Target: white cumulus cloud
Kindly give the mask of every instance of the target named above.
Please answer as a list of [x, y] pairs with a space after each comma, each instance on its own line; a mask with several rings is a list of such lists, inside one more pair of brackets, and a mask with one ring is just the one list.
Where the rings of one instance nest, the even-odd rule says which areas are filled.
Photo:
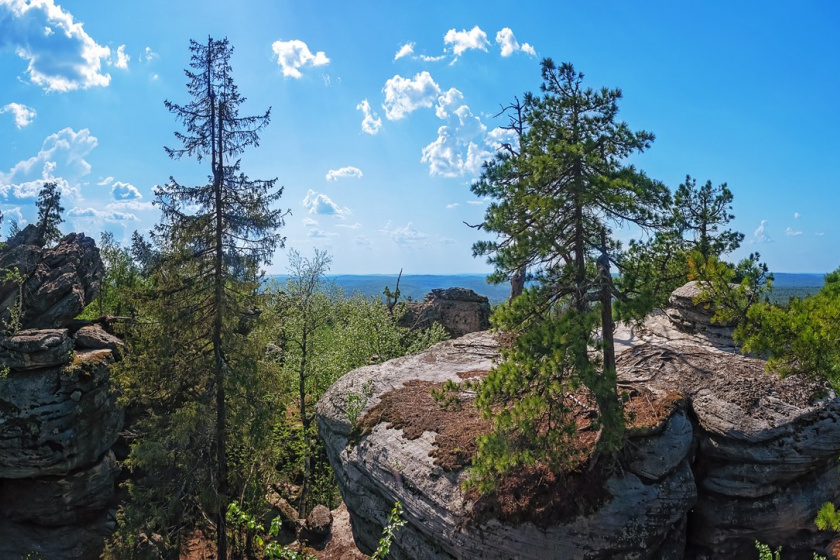
[[385, 115], [388, 120], [400, 120], [416, 110], [422, 108], [429, 108], [433, 106], [437, 97], [441, 92], [440, 88], [427, 71], [423, 71], [410, 79], [397, 75], [386, 81], [383, 91], [386, 96], [382, 106], [385, 111]]
[[347, 166], [334, 170], [329, 170], [326, 175], [326, 181], [335, 181], [341, 178], [361, 178], [363, 175], [362, 171], [358, 168], [351, 166]]
[[44, 141], [40, 150], [36, 155], [18, 162], [7, 172], [0, 172], [0, 196], [18, 198], [35, 198], [46, 180], [57, 182], [64, 196], [78, 191], [81, 178], [89, 174], [92, 166], [84, 159], [98, 144], [97, 138], [91, 135], [89, 129], [83, 129], [77, 132], [68, 127], [48, 136]]
[[487, 134], [486, 127], [464, 102], [464, 95], [454, 87], [439, 96], [435, 115], [448, 123], [438, 128], [437, 138], [423, 149], [421, 161], [429, 164], [430, 174], [451, 178], [463, 176], [474, 176], [478, 174], [484, 161], [490, 158], [498, 147], [496, 139]]
[[[128, 69], [128, 64], [131, 58], [125, 51], [125, 44], [118, 47], [116, 54], [116, 59], [112, 62], [115, 67], [121, 69]], [[109, 60], [109, 65], [111, 62]]]
[[113, 198], [118, 201], [140, 200], [143, 197], [136, 187], [128, 183], [120, 181], [113, 182], [111, 189], [111, 193]]
[[356, 109], [362, 111], [364, 116], [361, 126], [363, 131], [368, 134], [374, 135], [378, 133], [382, 126], [382, 120], [375, 112], [371, 110], [371, 107], [367, 99], [365, 99], [357, 105]]
[[98, 44], [71, 15], [51, 0], [0, 0], [0, 50], [10, 49], [27, 62], [26, 72], [32, 82], [48, 91], [64, 92], [96, 86], [109, 86], [111, 76], [102, 72], [102, 62], [110, 60], [111, 52], [109, 48]]
[[401, 58], [412, 55], [414, 51], [413, 51], [415, 44], [414, 42], [410, 42], [401, 46], [395, 55], [394, 59], [395, 61]]
[[535, 48], [527, 43], [520, 44], [515, 37], [513, 32], [510, 28], [506, 27], [497, 32], [495, 40], [497, 44], [501, 47], [501, 57], [508, 57], [517, 52], [522, 52], [531, 56], [536, 56]]
[[801, 236], [803, 232], [798, 230], [793, 230], [792, 228], [788, 227], [787, 227], [785, 232], [786, 236]]
[[23, 104], [12, 102], [0, 108], [0, 114], [9, 112], [13, 115], [16, 127], [20, 129], [29, 125], [36, 116], [37, 114], [34, 109]]
[[302, 75], [299, 69], [306, 66], [312, 66], [317, 67], [329, 64], [330, 60], [323, 51], [319, 51], [313, 54], [305, 42], [299, 40], [281, 41], [277, 40], [272, 45], [272, 49], [276, 56], [278, 64], [282, 67], [284, 76], [299, 79]]
[[349, 208], [341, 208], [326, 195], [322, 193], [318, 193], [311, 189], [309, 189], [306, 196], [302, 201], [302, 205], [307, 208], [310, 214], [333, 216], [343, 218], [352, 213]]
[[451, 46], [456, 59], [467, 50], [472, 49], [487, 51], [487, 46], [490, 46], [486, 33], [477, 26], [469, 31], [463, 30], [457, 32], [454, 28], [449, 30], [444, 37], [444, 43]]

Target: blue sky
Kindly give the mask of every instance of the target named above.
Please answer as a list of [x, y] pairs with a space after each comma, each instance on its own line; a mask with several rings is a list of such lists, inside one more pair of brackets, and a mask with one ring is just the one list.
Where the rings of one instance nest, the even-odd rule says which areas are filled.
[[[64, 227], [96, 237], [105, 229], [127, 242], [133, 230], [147, 231], [160, 217], [152, 204], [152, 188], [174, 176], [182, 183], [205, 181], [206, 165], [167, 159], [162, 146], [173, 145], [177, 124], [162, 102], [187, 103], [184, 72], [189, 60], [188, 40], [227, 36], [235, 48], [232, 65], [248, 114], [272, 108], [272, 120], [259, 146], [243, 155], [243, 169], [251, 178], [274, 178], [285, 187], [282, 205], [292, 211], [284, 231], [287, 246], [307, 255], [317, 246], [333, 255], [333, 273], [456, 273], [489, 271], [483, 260], [471, 257], [471, 244], [483, 235], [463, 224], [480, 222], [487, 202], [473, 198], [468, 187], [495, 146], [504, 120], [493, 116], [516, 95], [539, 89], [539, 60], [571, 61], [593, 87], [620, 87], [624, 93], [620, 116], [634, 129], [650, 130], [657, 137], [651, 149], [632, 162], [673, 189], [689, 174], [702, 181], [727, 182], [734, 194], [734, 227], [747, 235], [738, 257], [756, 250], [776, 272], [826, 272], [840, 266], [840, 178], [840, 4], [829, 2], [517, 2], [310, 2], [283, 0], [203, 1], [0, 0], [0, 206], [8, 220], [33, 221], [35, 195], [46, 178], [61, 184], [66, 212]], [[285, 252], [279, 251], [269, 271], [285, 272]]]

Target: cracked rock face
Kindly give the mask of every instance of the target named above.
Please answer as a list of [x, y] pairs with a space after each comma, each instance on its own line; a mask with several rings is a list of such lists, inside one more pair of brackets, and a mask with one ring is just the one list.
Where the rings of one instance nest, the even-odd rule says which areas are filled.
[[489, 333], [475, 333], [439, 344], [421, 354], [355, 370], [342, 377], [317, 404], [318, 424], [350, 515], [356, 542], [363, 551], [373, 551], [394, 501], [402, 501], [408, 525], [398, 532], [391, 554], [398, 559], [439, 560], [483, 558], [557, 559], [721, 559], [752, 557], [755, 539], [784, 548], [785, 559], [811, 558], [813, 550], [824, 555], [832, 534], [817, 532], [813, 521], [822, 502], [840, 503], [840, 398], [822, 385], [792, 376], [782, 380], [764, 372], [764, 361], [739, 355], [703, 333], [681, 331], [666, 315], [652, 316], [641, 329], [619, 328], [616, 333], [618, 372], [622, 386], [641, 388], [654, 394], [681, 394], [686, 406], [676, 409], [659, 428], [641, 435], [630, 434], [622, 458], [623, 471], [605, 481], [611, 497], [595, 511], [565, 522], [539, 527], [527, 522], [517, 525], [491, 520], [471, 522], [468, 514], [471, 504], [459, 487], [467, 473], [443, 471], [432, 456], [438, 434], [430, 430], [411, 440], [384, 420], [356, 441], [351, 441], [351, 424], [348, 418], [348, 394], [363, 393], [366, 382], [374, 388], [366, 410], [376, 406], [387, 392], [399, 390], [415, 380], [437, 383], [450, 379], [457, 381], [491, 368], [498, 355], [496, 338]]
[[29, 225], [10, 241], [0, 254], [0, 270], [16, 270], [18, 280], [8, 280], [0, 286], [0, 324], [8, 326], [15, 321], [12, 314], [16, 306], [20, 306], [19, 316], [20, 328], [62, 328], [83, 311], [84, 307], [95, 299], [99, 292], [104, 271], [104, 267], [94, 240], [82, 234], [72, 233], [61, 239], [56, 247], [44, 248], [34, 225]]
[[452, 337], [458, 337], [473, 332], [486, 330], [490, 328], [489, 318], [491, 309], [488, 298], [468, 289], [455, 287], [444, 289], [434, 289], [426, 295], [423, 302], [410, 302], [406, 304], [406, 313], [400, 320], [400, 325], [412, 328], [428, 328], [435, 322], [440, 323]]
[[17, 560], [33, 553], [44, 559], [93, 560], [100, 557], [106, 537], [116, 528], [112, 500], [118, 467], [110, 450], [123, 426], [123, 415], [110, 384], [110, 367], [123, 348], [122, 342], [93, 326], [82, 327], [71, 337], [66, 326], [97, 296], [104, 268], [93, 241], [81, 234], [66, 235], [56, 247], [45, 249], [34, 226], [29, 226], [8, 242], [0, 254], [0, 271], [5, 271], [5, 281], [0, 286], [0, 500], [0, 558]]

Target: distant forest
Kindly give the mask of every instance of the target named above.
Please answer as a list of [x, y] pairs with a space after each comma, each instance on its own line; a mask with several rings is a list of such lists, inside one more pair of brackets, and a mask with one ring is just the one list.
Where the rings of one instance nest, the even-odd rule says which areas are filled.
[[[421, 301], [433, 289], [455, 287], [470, 288], [479, 294], [487, 296], [491, 304], [495, 305], [506, 300], [510, 292], [510, 287], [507, 283], [495, 285], [487, 283], [485, 274], [458, 274], [454, 275], [402, 275], [399, 287], [403, 297]], [[786, 303], [792, 296], [801, 298], [817, 293], [823, 284], [824, 274], [816, 273], [775, 273], [774, 278], [773, 290], [770, 294], [771, 301], [775, 303]], [[386, 285], [393, 290], [397, 280], [397, 274], [375, 274], [371, 275], [326, 275], [327, 281], [334, 283], [348, 295], [359, 293], [365, 296], [381, 296]], [[287, 279], [288, 275], [271, 275], [266, 280], [277, 279], [282, 283]]]

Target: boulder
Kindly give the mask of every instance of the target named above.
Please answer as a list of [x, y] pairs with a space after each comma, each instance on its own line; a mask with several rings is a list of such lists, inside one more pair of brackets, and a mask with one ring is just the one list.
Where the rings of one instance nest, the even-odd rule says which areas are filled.
[[[463, 465], [445, 468], [441, 448], [451, 426], [464, 427], [464, 420], [435, 420], [419, 427], [397, 416], [384, 414], [384, 403], [407, 390], [415, 391], [397, 412], [410, 414], [405, 407], [423, 409], [426, 416], [437, 414], [437, 405], [417, 402], [434, 385], [481, 376], [492, 368], [498, 356], [498, 342], [492, 333], [478, 332], [439, 344], [420, 354], [362, 368], [346, 374], [327, 391], [316, 407], [318, 426], [350, 515], [354, 536], [362, 552], [373, 552], [394, 501], [401, 500], [408, 523], [394, 538], [393, 559], [545, 558], [548, 550], [558, 559], [669, 558], [715, 559], [753, 557], [755, 539], [784, 548], [785, 559], [810, 559], [813, 552], [826, 554], [832, 534], [817, 531], [813, 521], [822, 503], [840, 503], [840, 398], [825, 384], [797, 376], [781, 378], [765, 372], [765, 361], [740, 355], [705, 331], [677, 328], [671, 316], [659, 313], [647, 319], [640, 329], [620, 325], [615, 334], [618, 348], [617, 369], [622, 390], [637, 393], [654, 403], [669, 401], [678, 403], [664, 419], [643, 429], [629, 428], [620, 471], [603, 480], [603, 501], [589, 500], [593, 508], [568, 517], [549, 515], [541, 519], [499, 521], [499, 516], [475, 514], [482, 501], [462, 493]], [[348, 397], [365, 392], [365, 386], [374, 389], [359, 420], [350, 421]]]
[[829, 387], [812, 380], [793, 375], [782, 379], [765, 371], [766, 362], [719, 347], [704, 333], [689, 334], [675, 329], [671, 320], [657, 314], [646, 321], [643, 335], [617, 359], [618, 374], [623, 383], [641, 383], [653, 389], [681, 391], [688, 398], [695, 423], [696, 458], [693, 464], [699, 499], [689, 518], [688, 548], [693, 558], [744, 558], [753, 554], [756, 539], [785, 549], [785, 558], [811, 558], [813, 550], [825, 555], [831, 534], [817, 531], [813, 521], [822, 503], [840, 503], [840, 399]]
[[98, 461], [117, 439], [123, 420], [123, 412], [117, 405], [109, 380], [109, 367], [113, 360], [111, 352], [107, 350], [94, 351], [76, 351], [73, 365], [17, 372], [13, 369], [4, 379], [0, 379], [0, 478], [15, 479], [65, 474], [76, 469], [86, 467]]
[[316, 505], [306, 518], [304, 524], [304, 531], [302, 536], [309, 542], [317, 541], [322, 542], [329, 536], [331, 529], [333, 519], [331, 511], [325, 506], [321, 505]]
[[735, 322], [720, 322], [712, 319], [715, 312], [714, 308], [703, 296], [702, 285], [696, 281], [691, 281], [673, 291], [669, 299], [669, 307], [664, 310], [666, 314], [672, 322], [674, 326], [683, 331], [705, 336], [710, 342], [726, 346], [733, 347], [732, 334]]
[[103, 511], [93, 520], [60, 527], [45, 527], [32, 523], [17, 523], [0, 516], [0, 558], [11, 560], [33, 558], [63, 560], [99, 560], [106, 539], [116, 528], [116, 511]]
[[89, 468], [82, 469], [63, 476], [50, 476], [15, 480], [0, 486], [0, 515], [16, 522], [31, 522], [44, 526], [72, 525], [95, 517], [106, 509], [114, 494], [115, 486], [115, 477], [119, 470], [112, 452], [107, 452], [102, 459]]
[[77, 330], [74, 336], [75, 347], [82, 349], [107, 349], [112, 351], [118, 358], [125, 349], [125, 343], [117, 337], [109, 333], [99, 325], [93, 324], [86, 325]]
[[563, 552], [556, 558], [679, 558], [685, 541], [686, 514], [696, 502], [696, 488], [688, 460], [693, 435], [686, 413], [676, 408], [659, 426], [633, 439], [629, 454], [629, 468], [604, 480], [604, 502], [593, 511], [567, 519], [547, 519], [514, 523], [473, 516], [474, 500], [460, 488], [466, 474], [463, 468], [447, 469], [440, 463], [436, 438], [444, 436], [429, 430], [407, 436], [407, 430], [383, 420], [360, 438], [346, 413], [348, 395], [361, 391], [365, 382], [373, 385], [373, 394], [368, 403], [368, 412], [390, 394], [420, 382], [440, 383], [484, 375], [498, 358], [498, 344], [494, 334], [479, 332], [436, 345], [425, 353], [359, 369], [344, 376], [329, 390], [317, 405], [318, 425], [351, 518], [355, 540], [363, 552], [371, 553], [376, 547], [390, 509], [397, 500], [402, 502], [408, 525], [397, 532], [390, 557], [406, 560], [544, 558], [547, 550]]
[[406, 304], [406, 312], [400, 321], [400, 325], [412, 328], [426, 328], [437, 322], [441, 324], [452, 337], [458, 337], [473, 332], [490, 329], [489, 317], [491, 312], [491, 308], [487, 297], [480, 295], [469, 289], [454, 287], [446, 289], [434, 289], [426, 295], [423, 302], [410, 302]]
[[25, 370], [59, 366], [69, 363], [72, 358], [73, 341], [65, 329], [28, 329], [19, 331], [8, 337], [0, 337], [0, 363], [13, 370]]
[[104, 270], [98, 249], [93, 240], [83, 234], [72, 233], [61, 239], [56, 247], [44, 248], [36, 227], [31, 224], [9, 241], [0, 254], [0, 270], [5, 272], [5, 280], [0, 287], [0, 323], [7, 328], [62, 328], [81, 312], [99, 293]]

